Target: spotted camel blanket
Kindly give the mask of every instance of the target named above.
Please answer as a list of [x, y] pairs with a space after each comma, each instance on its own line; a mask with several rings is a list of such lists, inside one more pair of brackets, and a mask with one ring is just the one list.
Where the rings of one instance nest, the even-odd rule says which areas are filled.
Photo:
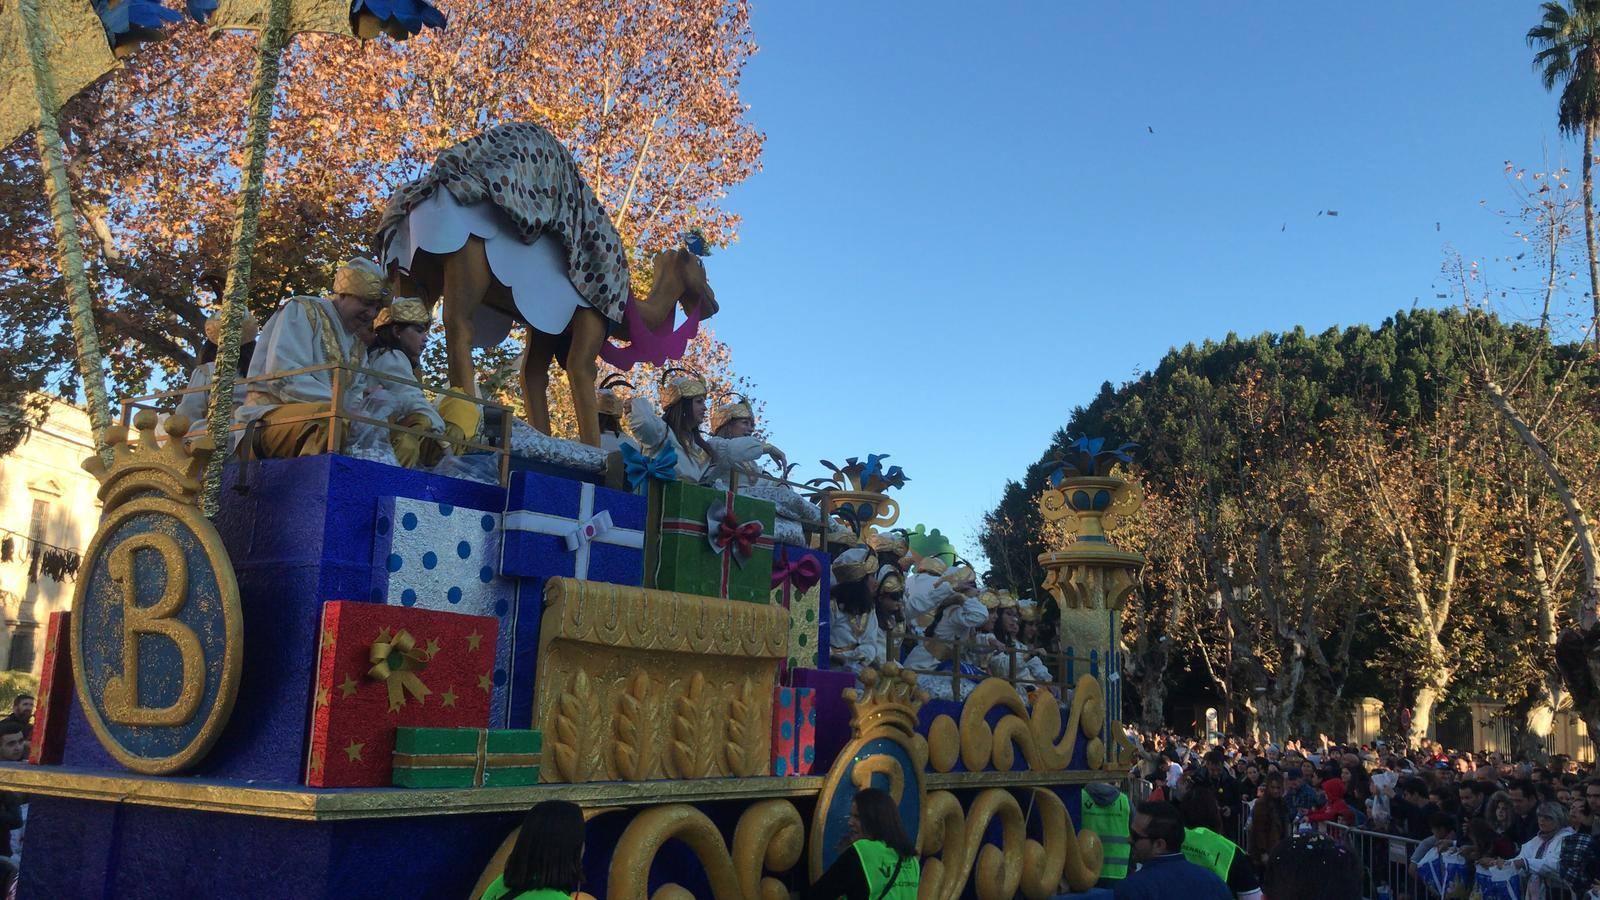
[[570, 153], [548, 131], [530, 122], [499, 125], [442, 152], [428, 172], [420, 179], [397, 189], [390, 197], [378, 228], [378, 247], [383, 247], [395, 227], [418, 205], [444, 186], [461, 205], [492, 202], [514, 225], [522, 241], [530, 244], [546, 233], [560, 237], [567, 249], [569, 279], [582, 298], [613, 322], [621, 324], [629, 289], [629, 271], [622, 241], [609, 216], [580, 172]]

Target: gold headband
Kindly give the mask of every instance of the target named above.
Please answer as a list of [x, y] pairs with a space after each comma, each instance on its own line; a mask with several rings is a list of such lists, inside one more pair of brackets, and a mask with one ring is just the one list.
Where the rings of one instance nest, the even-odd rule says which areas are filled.
[[998, 591], [985, 591], [980, 597], [980, 601], [987, 609], [998, 610], [1018, 607], [1017, 599], [1007, 589]]
[[751, 405], [747, 400], [742, 399], [736, 402], [722, 406], [714, 411], [711, 418], [712, 433], [718, 432], [726, 424], [731, 421], [742, 418], [747, 418], [753, 421], [755, 417]]
[[890, 532], [879, 532], [873, 529], [866, 537], [868, 545], [876, 552], [888, 552], [898, 556], [903, 556], [907, 551], [907, 543], [904, 537]]
[[875, 556], [869, 553], [863, 559], [855, 562], [847, 562], [837, 559], [832, 563], [832, 569], [834, 580], [840, 583], [846, 583], [860, 580], [876, 571], [878, 567], [878, 562]]
[[708, 392], [706, 384], [703, 380], [695, 376], [686, 376], [673, 380], [660, 388], [660, 398], [664, 409], [682, 400], [706, 396]]
[[432, 325], [431, 311], [417, 298], [401, 297], [393, 299], [389, 305], [379, 312], [373, 323], [374, 329], [388, 325], [409, 324]]
[[386, 294], [382, 269], [373, 260], [362, 258], [353, 258], [340, 267], [336, 273], [333, 282], [333, 290], [335, 294], [349, 294], [365, 300], [381, 299]]

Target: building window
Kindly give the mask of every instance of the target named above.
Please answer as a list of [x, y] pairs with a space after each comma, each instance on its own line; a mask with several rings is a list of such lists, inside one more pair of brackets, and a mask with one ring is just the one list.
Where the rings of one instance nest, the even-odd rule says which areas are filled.
[[11, 671], [31, 672], [34, 664], [34, 639], [36, 629], [30, 625], [22, 624], [17, 627], [11, 637], [8, 667]]
[[36, 543], [44, 541], [46, 524], [49, 511], [49, 505], [45, 500], [33, 499], [32, 504], [31, 518], [29, 529], [29, 538]]

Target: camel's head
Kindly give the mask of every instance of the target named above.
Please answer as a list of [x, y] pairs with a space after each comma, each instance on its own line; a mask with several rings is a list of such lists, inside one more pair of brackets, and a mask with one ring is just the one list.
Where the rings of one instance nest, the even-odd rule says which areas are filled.
[[700, 307], [699, 315], [702, 320], [710, 318], [720, 310], [713, 291], [709, 285], [703, 263], [699, 257], [686, 249], [677, 248], [662, 251], [653, 258], [654, 284], [662, 286], [671, 285], [677, 295], [676, 300], [681, 303], [686, 312], [697, 305]]

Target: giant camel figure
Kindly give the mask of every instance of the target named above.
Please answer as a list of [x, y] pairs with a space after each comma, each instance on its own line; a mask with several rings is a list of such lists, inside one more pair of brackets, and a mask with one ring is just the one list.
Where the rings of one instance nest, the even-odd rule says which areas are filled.
[[[566, 148], [542, 128], [529, 122], [500, 125], [443, 151], [424, 177], [391, 194], [376, 237], [395, 295], [418, 296], [432, 308], [442, 295], [450, 384], [454, 389], [474, 394], [476, 381], [471, 349], [496, 345], [506, 337], [514, 320], [529, 326], [522, 376], [529, 424], [547, 435], [550, 431], [547, 386], [550, 361], [559, 359], [567, 372], [582, 443], [600, 445], [595, 384], [599, 357], [625, 370], [638, 361], [660, 362], [680, 357], [701, 321], [719, 310], [699, 257], [688, 249], [671, 249], [655, 254], [650, 294], [642, 299], [631, 293], [624, 244]], [[477, 429], [477, 405], [440, 402], [445, 421], [470, 437]], [[685, 325], [673, 330], [673, 312], [680, 303], [685, 311]], [[608, 334], [631, 341], [626, 348], [607, 343]]]

